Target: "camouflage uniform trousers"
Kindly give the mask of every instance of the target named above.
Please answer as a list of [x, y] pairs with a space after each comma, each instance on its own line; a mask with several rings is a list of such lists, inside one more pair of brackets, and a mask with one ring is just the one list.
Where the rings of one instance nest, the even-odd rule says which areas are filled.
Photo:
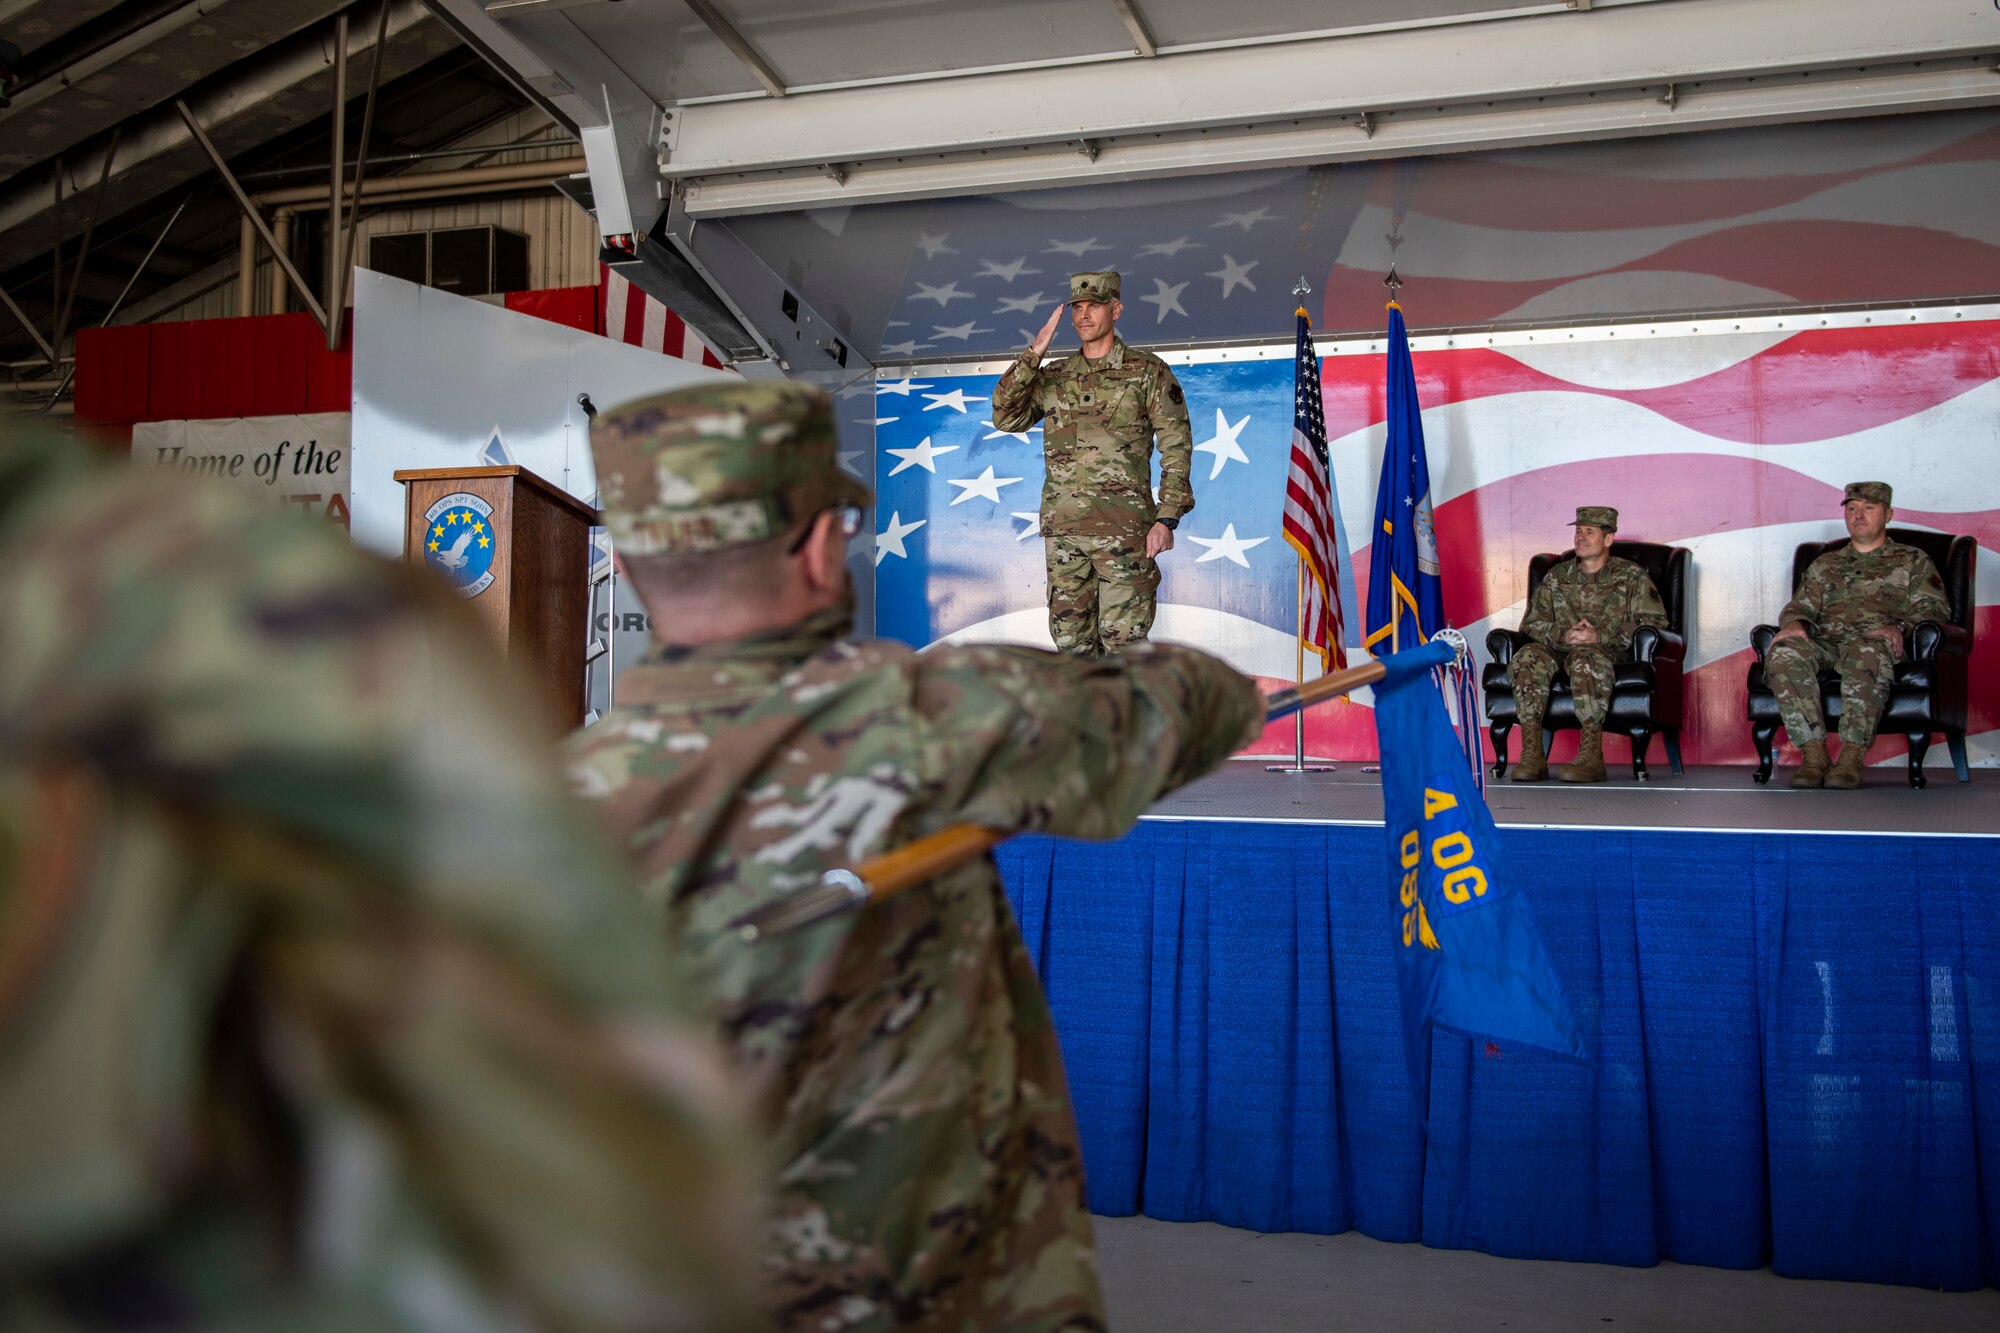
[[1058, 651], [1085, 658], [1103, 657], [1146, 639], [1155, 620], [1160, 572], [1156, 561], [1145, 554], [1145, 537], [1054, 534], [1045, 537], [1051, 636]]
[[1776, 698], [1786, 731], [1795, 747], [1827, 737], [1820, 704], [1819, 672], [1830, 668], [1839, 674], [1841, 711], [1838, 734], [1844, 744], [1858, 744], [1865, 750], [1874, 738], [1875, 729], [1889, 697], [1899, 653], [1894, 645], [1869, 632], [1836, 638], [1795, 638], [1773, 643], [1766, 654], [1766, 676]]
[[1614, 666], [1612, 653], [1600, 644], [1552, 647], [1537, 642], [1525, 645], [1514, 653], [1508, 668], [1516, 702], [1518, 718], [1523, 722], [1546, 717], [1551, 681], [1559, 670], [1567, 670], [1577, 721], [1586, 725], [1601, 724], [1606, 714], [1614, 683]]

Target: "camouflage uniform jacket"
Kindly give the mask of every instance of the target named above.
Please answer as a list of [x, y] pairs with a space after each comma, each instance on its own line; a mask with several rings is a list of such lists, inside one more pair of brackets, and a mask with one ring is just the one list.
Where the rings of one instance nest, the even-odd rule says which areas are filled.
[[1120, 661], [1087, 663], [1027, 649], [968, 647], [915, 652], [894, 642], [847, 640], [845, 611], [828, 611], [775, 634], [692, 650], [657, 647], [620, 680], [620, 707], [572, 742], [572, 776], [627, 844], [674, 948], [699, 964], [716, 1019], [762, 1099], [775, 1140], [778, 1200], [765, 1261], [779, 1324], [798, 1330], [1083, 1330], [1103, 1327], [1075, 1131], [1051, 1018], [989, 856], [862, 912], [752, 945], [730, 928], [743, 913], [816, 882], [820, 874], [958, 822], [1104, 838], [1121, 835], [1158, 795], [1217, 764], [1256, 731], [1263, 706], [1248, 680], [1198, 652], [1138, 644]]
[[1564, 648], [1563, 635], [1571, 626], [1586, 618], [1597, 631], [1599, 643], [1617, 655], [1626, 649], [1640, 626], [1667, 628], [1666, 610], [1651, 579], [1636, 563], [1613, 555], [1595, 575], [1585, 571], [1575, 558], [1559, 561], [1547, 571], [1532, 600], [1519, 630], [1535, 641], [1554, 648]]
[[[1158, 357], [1115, 338], [1109, 355], [1094, 362], [1078, 352], [1051, 365], [1039, 366], [1030, 348], [1001, 376], [993, 395], [994, 423], [998, 430], [1023, 431], [1043, 421], [1046, 475], [1041, 512], [1043, 533], [1142, 538], [1156, 518], [1182, 519], [1195, 505], [1190, 479], [1192, 437], [1184, 395], [1171, 370]], [[1161, 480], [1157, 505], [1152, 488], [1152, 449], [1157, 431]]]
[[1797, 620], [1804, 623], [1813, 637], [1837, 641], [1891, 625], [1909, 625], [1925, 620], [1948, 621], [1949, 609], [1940, 575], [1930, 557], [1919, 548], [1889, 539], [1873, 552], [1859, 553], [1850, 544], [1822, 554], [1811, 563], [1793, 599], [1780, 611], [1779, 628]]
[[624, 870], [562, 785], [551, 748], [519, 734], [532, 709], [499, 669], [487, 635], [438, 589], [265, 502], [132, 468], [89, 468], [68, 440], [0, 443], [0, 956], [0, 1326], [18, 1328], [741, 1330], [758, 1326], [737, 1244], [755, 1219], [750, 1151], [733, 1136], [723, 1063], [675, 1013], [671, 960], [646, 929]]

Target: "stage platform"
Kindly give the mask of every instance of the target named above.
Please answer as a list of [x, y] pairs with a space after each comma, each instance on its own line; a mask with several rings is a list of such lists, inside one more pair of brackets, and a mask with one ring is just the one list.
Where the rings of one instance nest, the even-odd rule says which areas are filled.
[[[1628, 765], [1613, 765], [1611, 780], [1600, 784], [1522, 783], [1488, 778], [1485, 798], [1498, 824], [1517, 828], [1770, 832], [2000, 838], [2000, 770], [1974, 769], [1971, 783], [1959, 783], [1947, 765], [1923, 790], [1911, 788], [1902, 763], [1868, 771], [1863, 788], [1853, 791], [1795, 791], [1784, 784], [1791, 770], [1780, 766], [1768, 787], [1752, 783], [1749, 768], [1736, 766], [1690, 767], [1678, 778], [1659, 765], [1649, 782], [1633, 782]], [[1378, 777], [1355, 763], [1338, 764], [1334, 773], [1266, 773], [1269, 760], [1236, 760], [1153, 806], [1146, 819], [1381, 825], [1382, 803]]]
[[1743, 768], [1695, 769], [1643, 785], [1488, 784], [1511, 877], [1531, 904], [1590, 1051], [1584, 1063], [1437, 1031], [1416, 1093], [1404, 1053], [1396, 981], [1396, 914], [1376, 776], [1347, 763], [1330, 775], [1285, 775], [1240, 760], [1158, 805], [1126, 839], [1108, 845], [1023, 837], [1000, 847], [1001, 869], [1063, 1043], [1094, 1211], [1277, 1231], [1344, 1232], [1512, 1257], [1646, 1265], [1664, 1261], [1960, 1290], [2000, 1284], [2000, 772], [1959, 785], [1947, 770], [1914, 791], [1899, 768], [1874, 769], [1856, 793], [1757, 788]]

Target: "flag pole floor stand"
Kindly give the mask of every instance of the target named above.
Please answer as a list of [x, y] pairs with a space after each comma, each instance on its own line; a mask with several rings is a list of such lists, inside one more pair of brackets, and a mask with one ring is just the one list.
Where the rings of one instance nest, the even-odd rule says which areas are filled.
[[[1308, 765], [1305, 761], [1303, 731], [1303, 712], [1294, 713], [1295, 755], [1292, 764], [1266, 765], [1265, 772], [1290, 774], [1329, 773], [1337, 771], [1333, 765]], [[1303, 683], [1303, 650], [1302, 648], [1298, 677]]]

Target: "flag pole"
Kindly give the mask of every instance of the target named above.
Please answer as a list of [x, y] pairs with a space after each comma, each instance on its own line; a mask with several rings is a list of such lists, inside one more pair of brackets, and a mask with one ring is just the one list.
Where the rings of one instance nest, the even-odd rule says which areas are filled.
[[[1399, 598], [1391, 598], [1391, 632], [1389, 637], [1390, 651], [1392, 655], [1398, 648], [1400, 636], [1400, 608], [1401, 602]], [[1370, 765], [1362, 765], [1360, 772], [1380, 774], [1381, 770], [1380, 762]]]
[[[1382, 285], [1389, 290], [1390, 298], [1384, 309], [1401, 310], [1399, 301], [1400, 289], [1404, 284], [1398, 273], [1393, 257], [1394, 252], [1402, 243], [1399, 234], [1400, 224], [1400, 219], [1392, 224], [1393, 229], [1390, 238], [1392, 263]], [[1400, 647], [1400, 622], [1401, 598], [1392, 595], [1390, 599], [1390, 652], [1394, 654]], [[1365, 765], [1360, 770], [1365, 773], [1381, 773], [1381, 764]]]
[[[1305, 655], [1304, 622], [1308, 572], [1304, 559], [1301, 555], [1297, 560], [1297, 611], [1299, 631], [1295, 638], [1295, 684], [1302, 686], [1305, 682]], [[1303, 733], [1303, 711], [1294, 715], [1295, 745], [1294, 766], [1300, 770], [1304, 769], [1305, 755]]]
[[[1400, 311], [1400, 289], [1404, 284], [1392, 259], [1392, 263], [1382, 285], [1390, 291], [1390, 299], [1385, 308]], [[1400, 650], [1400, 598], [1391, 598], [1392, 628], [1390, 639], [1393, 651]], [[1410, 518], [1414, 522], [1414, 512]]]
[[[1297, 688], [1306, 685], [1304, 623], [1307, 580], [1307, 564], [1301, 555], [1298, 559], [1297, 611], [1300, 628], [1295, 641], [1295, 681]], [[1292, 764], [1267, 764], [1264, 771], [1290, 774], [1335, 772], [1334, 765], [1306, 765], [1303, 732], [1303, 713], [1294, 713], [1295, 753]]]
[[[1297, 557], [1298, 572], [1296, 594], [1295, 683], [1299, 688], [1305, 685], [1307, 562], [1301, 552]], [[1291, 774], [1335, 772], [1333, 765], [1308, 766], [1305, 761], [1305, 746], [1303, 732], [1303, 711], [1294, 714], [1295, 752], [1292, 764], [1267, 765], [1264, 771]], [[1303, 298], [1312, 291], [1303, 274], [1292, 291], [1299, 304], [1294, 317], [1308, 317]]]

